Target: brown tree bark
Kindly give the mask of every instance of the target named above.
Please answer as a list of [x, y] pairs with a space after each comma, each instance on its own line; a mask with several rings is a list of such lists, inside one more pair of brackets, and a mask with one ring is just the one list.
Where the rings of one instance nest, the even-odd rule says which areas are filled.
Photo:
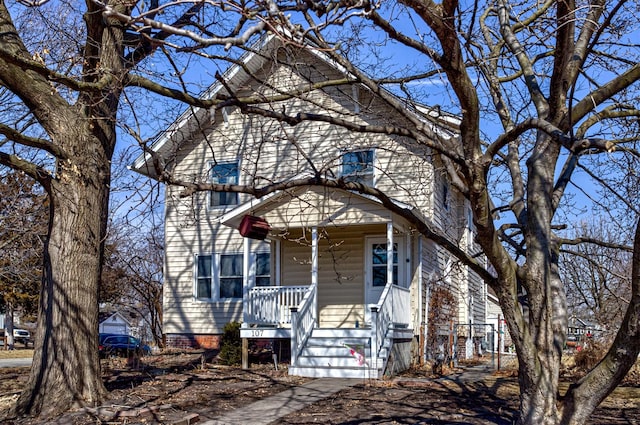
[[[27, 384], [13, 410], [16, 415], [52, 416], [75, 406], [92, 406], [100, 403], [106, 393], [101, 377], [98, 350], [98, 289], [102, 265], [102, 254], [107, 224], [111, 160], [116, 142], [115, 121], [122, 86], [120, 80], [111, 78], [123, 72], [123, 28], [104, 20], [97, 9], [86, 15], [87, 37], [84, 59], [82, 86], [75, 104], [71, 104], [50, 84], [48, 70], [41, 64], [33, 61], [30, 53], [19, 37], [8, 10], [2, 1], [0, 10], [0, 81], [26, 104], [50, 139], [29, 139], [28, 144], [56, 155], [57, 164], [54, 175], [17, 157], [3, 156], [3, 161], [37, 179], [48, 192], [50, 204], [48, 238], [45, 244], [44, 267], [38, 312], [38, 325], [35, 338], [35, 353]], [[115, 1], [117, 7], [124, 8], [123, 2]]]
[[35, 352], [28, 382], [14, 409], [19, 414], [39, 414], [45, 417], [64, 411], [71, 406], [92, 406], [100, 403], [106, 392], [101, 376], [98, 352], [98, 287], [101, 268], [100, 259], [107, 213], [108, 193], [109, 161], [98, 140], [89, 134], [89, 127], [86, 122], [68, 122], [68, 137], [63, 144], [72, 151], [94, 152], [87, 161], [77, 157], [72, 166], [60, 165], [57, 179], [53, 181], [49, 192], [51, 201], [49, 235], [45, 250], [45, 263], [39, 307], [39, 319], [35, 342]]

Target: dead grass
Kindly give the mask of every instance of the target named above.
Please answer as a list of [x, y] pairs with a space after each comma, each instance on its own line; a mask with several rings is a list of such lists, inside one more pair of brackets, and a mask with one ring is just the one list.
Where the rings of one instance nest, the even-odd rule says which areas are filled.
[[28, 358], [33, 358], [34, 349], [20, 349], [8, 350], [0, 349], [0, 359], [5, 359]]

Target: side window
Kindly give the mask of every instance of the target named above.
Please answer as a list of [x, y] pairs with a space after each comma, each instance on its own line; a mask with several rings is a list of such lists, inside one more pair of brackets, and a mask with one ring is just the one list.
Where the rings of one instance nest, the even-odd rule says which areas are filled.
[[[233, 299], [240, 299], [243, 295], [243, 254], [236, 253], [229, 254], [197, 255], [195, 259], [196, 263], [195, 290], [195, 297], [203, 301]], [[270, 253], [266, 252], [254, 253], [255, 265], [255, 286], [270, 286], [271, 282], [270, 263]]]
[[[237, 160], [233, 162], [221, 162], [213, 164], [211, 168], [211, 173], [210, 180], [212, 183], [223, 184], [238, 184], [239, 178], [239, 165]], [[225, 192], [211, 191], [209, 197], [209, 207], [213, 208], [230, 205], [234, 205], [238, 204], [238, 193], [230, 192]]]
[[342, 155], [341, 174], [340, 172], [341, 177], [350, 182], [359, 182], [366, 185], [373, 186], [374, 182], [374, 150], [363, 150], [361, 151], [357, 151], [347, 152]]
[[450, 196], [448, 182], [447, 184], [446, 179], [442, 184], [442, 198], [443, 206], [445, 210], [449, 210], [450, 204]]

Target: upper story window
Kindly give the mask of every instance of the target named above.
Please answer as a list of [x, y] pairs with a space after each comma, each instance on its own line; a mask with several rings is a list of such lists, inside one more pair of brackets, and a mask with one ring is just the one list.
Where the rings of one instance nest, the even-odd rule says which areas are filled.
[[[232, 162], [219, 162], [212, 165], [210, 182], [220, 184], [238, 184], [239, 176], [239, 165], [237, 160]], [[225, 192], [211, 191], [209, 198], [209, 206], [212, 208], [238, 204], [238, 193], [232, 192]]]
[[357, 182], [367, 185], [372, 186], [374, 185], [374, 149], [369, 150], [345, 152], [342, 156], [341, 175], [346, 181]]

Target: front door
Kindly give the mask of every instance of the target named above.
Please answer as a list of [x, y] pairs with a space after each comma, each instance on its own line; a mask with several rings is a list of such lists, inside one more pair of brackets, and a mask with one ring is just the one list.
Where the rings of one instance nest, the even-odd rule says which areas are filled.
[[[387, 282], [387, 238], [366, 238], [366, 244], [365, 297], [365, 322], [370, 325], [370, 310], [369, 305], [378, 303]], [[394, 241], [393, 246], [393, 283], [397, 284], [402, 281], [403, 275], [403, 268], [399, 266], [399, 260], [402, 261], [403, 255], [402, 244], [398, 241]]]

